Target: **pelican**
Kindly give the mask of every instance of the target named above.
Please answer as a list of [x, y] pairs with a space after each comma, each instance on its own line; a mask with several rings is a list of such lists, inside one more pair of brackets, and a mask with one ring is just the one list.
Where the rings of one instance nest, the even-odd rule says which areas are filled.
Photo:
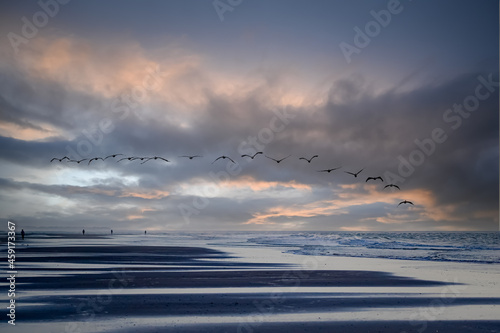
[[342, 167], [336, 167], [338, 168], [334, 168], [322, 170], [316, 171], [319, 172], [326, 172], [331, 173], [329, 172], [334, 171], [341, 168]]
[[383, 178], [379, 176], [377, 177], [368, 177], [365, 182], [368, 182], [370, 180], [376, 180], [380, 179], [383, 183]]
[[394, 187], [400, 190], [401, 190], [400, 187], [394, 184], [389, 184], [385, 186], [384, 185], [384, 189], [388, 187]]
[[257, 152], [253, 155], [253, 156], [245, 154], [243, 155], [240, 156], [242, 157], [249, 157], [253, 160], [258, 154], [263, 154], [263, 152], [259, 152], [261, 151]]
[[150, 160], [154, 159], [155, 160], [160, 159], [165, 161], [166, 162], [170, 162], [170, 161], [162, 157], [154, 156], [155, 157], [151, 157], [147, 158], [144, 162], [140, 163], [143, 164], [149, 161]]
[[114, 158], [117, 156], [123, 155], [125, 154], [112, 154], [114, 155], [110, 155], [104, 158], [105, 161], [106, 159], [111, 157]]
[[117, 163], [123, 160], [129, 160], [130, 161], [136, 158], [137, 157], [124, 157], [126, 158], [122, 158], [117, 161]]
[[100, 159], [104, 161], [105, 160], [101, 157], [93, 157], [95, 158], [91, 158], [88, 163], [88, 166], [92, 161], [96, 160], [99, 160]]
[[304, 160], [308, 162], [308, 163], [312, 163], [310, 162], [315, 158], [320, 156], [317, 155], [312, 156], [310, 159], [308, 159], [304, 157], [300, 157], [299, 160]]
[[212, 163], [213, 165], [217, 160], [222, 159], [228, 159], [232, 162], [235, 163], [237, 163], [229, 157], [224, 155], [221, 156], [215, 159]]
[[203, 156], [197, 155], [182, 155], [184, 156], [178, 156], [181, 157], [189, 158], [191, 160], [194, 158], [201, 157]]
[[364, 170], [364, 168], [355, 173], [346, 171], [345, 172], [352, 175], [356, 178], [359, 174], [360, 173]]
[[62, 157], [64, 158], [60, 158], [60, 159], [55, 157], [50, 160], [50, 162], [53, 162], [55, 160], [59, 160], [57, 161], [62, 162], [62, 160], [66, 159], [71, 160], [66, 156]]
[[277, 163], [279, 163], [284, 160], [291, 156], [292, 155], [289, 155], [281, 159], [277, 159], [279, 160], [273, 158], [266, 155], [263, 155], [266, 157], [276, 162]]
[[402, 204], [408, 204], [415, 205], [411, 202], [406, 200], [403, 201], [398, 204], [398, 206]]
[[68, 160], [68, 162], [75, 162], [79, 164], [80, 163], [83, 161], [89, 160], [87, 159], [82, 159], [80, 160]]

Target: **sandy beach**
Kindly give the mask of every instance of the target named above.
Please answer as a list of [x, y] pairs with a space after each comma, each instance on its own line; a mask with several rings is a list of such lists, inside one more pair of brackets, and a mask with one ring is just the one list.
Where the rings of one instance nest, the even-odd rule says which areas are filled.
[[496, 285], [500, 275], [499, 267], [487, 265], [337, 257], [296, 255], [285, 253], [280, 248], [236, 247], [230, 245], [188, 244], [184, 241], [171, 240], [169, 246], [128, 244], [128, 237], [77, 237], [55, 236], [19, 247], [18, 260], [16, 327], [2, 322], [2, 332], [280, 332], [499, 332], [500, 293]]

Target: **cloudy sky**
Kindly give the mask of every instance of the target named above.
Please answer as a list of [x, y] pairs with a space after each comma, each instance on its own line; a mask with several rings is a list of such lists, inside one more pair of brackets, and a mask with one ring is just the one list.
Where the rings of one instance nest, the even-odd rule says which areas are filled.
[[[449, 0], [354, 1], [308, 0], [157, 0], [137, 1], [29, 0], [0, 2], [0, 219], [15, 221], [26, 229], [142, 230], [183, 231], [218, 230], [339, 230], [351, 231], [418, 230], [499, 230], [499, 39], [498, 0]], [[54, 157], [78, 160], [111, 155], [124, 154], [90, 162], [49, 161]], [[159, 160], [117, 160], [128, 157], [163, 157], [171, 162]], [[309, 163], [298, 158], [320, 155]], [[265, 156], [279, 159], [292, 155], [278, 164]], [[264, 152], [252, 159], [240, 155]], [[225, 159], [213, 160], [224, 154], [237, 163]], [[358, 178], [346, 173], [362, 170]], [[190, 160], [181, 155], [202, 155]], [[383, 181], [365, 179], [381, 175]], [[330, 173], [317, 171], [340, 167]], [[397, 203], [409, 199], [414, 205]]]

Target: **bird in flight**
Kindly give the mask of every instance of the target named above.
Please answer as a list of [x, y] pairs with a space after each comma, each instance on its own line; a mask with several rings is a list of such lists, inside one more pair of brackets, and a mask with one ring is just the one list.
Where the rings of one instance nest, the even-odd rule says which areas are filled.
[[315, 158], [320, 156], [317, 155], [312, 156], [310, 159], [308, 159], [304, 157], [300, 157], [299, 160], [304, 160], [308, 162], [308, 163], [312, 163], [310, 162]]
[[182, 155], [184, 156], [178, 156], [181, 157], [189, 158], [191, 160], [194, 158], [201, 157], [203, 156], [197, 155]]
[[327, 169], [316, 171], [319, 172], [326, 172], [331, 173], [329, 172], [334, 171], [341, 168], [342, 167], [339, 167], [335, 168]]
[[356, 178], [359, 174], [360, 173], [365, 169], [362, 169], [360, 170], [359, 171], [355, 173], [347, 171], [344, 171], [347, 173], [352, 175]]
[[114, 158], [117, 156], [123, 155], [125, 154], [112, 154], [114, 155], [110, 155], [104, 158], [105, 161], [106, 159], [111, 157]]
[[166, 162], [170, 162], [170, 161], [162, 157], [154, 156], [155, 157], [150, 157], [146, 159], [146, 160], [141, 163], [142, 164], [143, 164], [153, 159], [155, 160], [160, 159], [165, 161]]
[[60, 159], [55, 157], [50, 160], [50, 162], [53, 162], [55, 160], [59, 160], [57, 161], [62, 162], [62, 160], [66, 159], [71, 160], [66, 156], [62, 157], [64, 158], [60, 158]]
[[292, 155], [289, 155], [281, 159], [275, 159], [270, 157], [266, 155], [263, 155], [266, 157], [276, 162], [277, 163], [279, 163], [284, 160], [291, 156]]
[[377, 177], [368, 177], [365, 182], [368, 182], [370, 180], [376, 180], [380, 179], [383, 183], [383, 178], [379, 176]]
[[408, 204], [415, 205], [411, 202], [406, 200], [403, 201], [398, 204], [398, 206], [402, 204]]
[[385, 186], [384, 185], [384, 189], [388, 187], [394, 187], [400, 190], [401, 190], [400, 187], [394, 184], [389, 184]]
[[82, 159], [80, 160], [68, 160], [68, 162], [75, 162], [79, 164], [80, 163], [83, 161], [89, 160], [87, 159]]
[[95, 158], [91, 158], [88, 163], [88, 166], [92, 161], [96, 160], [100, 160], [99, 159], [104, 161], [105, 160], [101, 157], [93, 157]]
[[124, 157], [126, 158], [122, 158], [117, 161], [117, 163], [123, 160], [128, 160], [130, 161], [137, 158], [138, 157]]
[[256, 152], [253, 156], [245, 154], [243, 155], [240, 156], [242, 157], [249, 157], [253, 160], [257, 155], [262, 154], [264, 153], [262, 152], [258, 151], [260, 152]]
[[228, 159], [232, 162], [235, 163], [234, 160], [233, 161], [230, 157], [223, 155], [215, 159], [212, 163], [213, 165], [217, 160], [222, 159]]

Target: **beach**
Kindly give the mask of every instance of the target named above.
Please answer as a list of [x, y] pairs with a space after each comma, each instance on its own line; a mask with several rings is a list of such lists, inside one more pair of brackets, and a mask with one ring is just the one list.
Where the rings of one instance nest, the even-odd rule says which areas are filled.
[[[498, 286], [500, 271], [498, 265], [470, 263], [301, 255], [289, 253], [286, 248], [278, 246], [259, 246], [245, 243], [237, 245], [224, 239], [217, 240], [183, 236], [89, 235], [82, 236], [62, 235], [46, 235], [18, 243], [16, 289], [16, 326], [9, 325], [5, 319], [0, 325], [3, 332], [320, 332], [500, 332], [500, 292]], [[8, 302], [4, 292], [2, 303]]]

